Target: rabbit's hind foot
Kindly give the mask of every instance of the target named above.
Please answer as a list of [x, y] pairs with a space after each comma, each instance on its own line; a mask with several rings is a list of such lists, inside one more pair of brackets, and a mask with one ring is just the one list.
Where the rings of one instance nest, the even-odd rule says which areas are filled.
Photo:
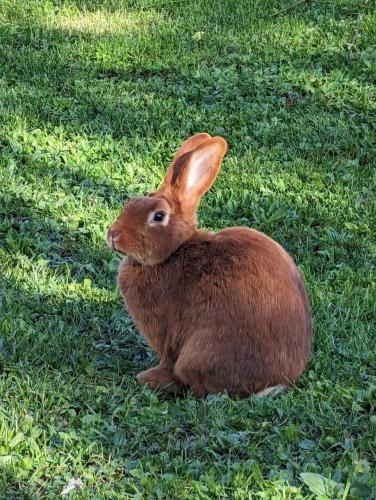
[[163, 368], [155, 367], [156, 368], [151, 368], [137, 375], [138, 381], [142, 384], [146, 384], [149, 388], [154, 389], [159, 389], [173, 394], [177, 394], [183, 391], [183, 386], [177, 378], [172, 372], [168, 370]]
[[278, 386], [269, 387], [261, 391], [256, 394], [256, 397], [261, 398], [267, 396], [275, 397], [275, 396], [279, 395], [284, 392], [285, 392], [287, 386], [283, 385], [276, 385]]

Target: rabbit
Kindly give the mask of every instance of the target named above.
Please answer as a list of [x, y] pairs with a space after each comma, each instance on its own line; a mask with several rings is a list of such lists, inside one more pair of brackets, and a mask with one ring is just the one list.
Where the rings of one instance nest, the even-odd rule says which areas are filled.
[[197, 228], [196, 211], [201, 198], [214, 183], [227, 149], [227, 142], [222, 138], [200, 132], [185, 141], [176, 154], [159, 189], [148, 196], [131, 198], [107, 233], [107, 245], [125, 256], [118, 269], [118, 286], [134, 322], [152, 348], [160, 357], [159, 365], [142, 372], [137, 377], [140, 383], [175, 394], [190, 390], [196, 398], [204, 398], [209, 394], [226, 392], [231, 397], [247, 397], [253, 394], [265, 395], [277, 388], [284, 388], [296, 381], [303, 372], [310, 354], [312, 333], [310, 305], [302, 278], [291, 257], [278, 243], [256, 230], [243, 227], [228, 228], [216, 233], [202, 231]]

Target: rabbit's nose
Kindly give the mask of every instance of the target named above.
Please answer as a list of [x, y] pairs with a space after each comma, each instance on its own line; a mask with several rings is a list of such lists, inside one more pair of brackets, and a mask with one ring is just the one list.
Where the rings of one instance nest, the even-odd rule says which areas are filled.
[[107, 236], [107, 242], [110, 247], [114, 249], [114, 242], [116, 239], [118, 235], [118, 232], [110, 228], [108, 231]]

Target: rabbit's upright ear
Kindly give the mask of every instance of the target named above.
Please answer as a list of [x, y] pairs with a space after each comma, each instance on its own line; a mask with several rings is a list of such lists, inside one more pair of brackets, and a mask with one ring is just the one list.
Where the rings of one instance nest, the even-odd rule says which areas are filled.
[[214, 137], [205, 140], [192, 151], [185, 152], [175, 160], [172, 166], [172, 174], [169, 180], [171, 190], [177, 200], [181, 203], [187, 206], [197, 206], [203, 194], [207, 192], [214, 182], [218, 174], [222, 161], [227, 149], [227, 142], [221, 137]]
[[180, 147], [176, 153], [169, 167], [165, 176], [164, 183], [166, 185], [171, 185], [171, 179], [174, 166], [176, 160], [185, 154], [196, 149], [199, 145], [212, 137], [206, 133], [197, 133], [185, 141]]
[[194, 135], [193, 135], [182, 144], [177, 152], [174, 157], [174, 161], [181, 156], [186, 153], [192, 151], [197, 148], [200, 144], [211, 138], [210, 134], [204, 133], [198, 133]]

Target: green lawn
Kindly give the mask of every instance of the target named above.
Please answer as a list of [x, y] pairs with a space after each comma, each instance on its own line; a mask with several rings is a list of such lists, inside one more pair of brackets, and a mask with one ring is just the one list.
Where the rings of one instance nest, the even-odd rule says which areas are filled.
[[[0, 7], [0, 498], [56, 498], [71, 478], [80, 478], [85, 486], [71, 495], [77, 498], [165, 498], [169, 499], [254, 498], [374, 498], [376, 494], [376, 326], [375, 322], [376, 130], [376, 12], [374, 0], [184, 0], [107, 1], [71, 0], [1, 0]], [[156, 188], [174, 151], [185, 138], [199, 130], [221, 135], [229, 142], [229, 150], [217, 182], [204, 200], [200, 211], [201, 226], [214, 230], [239, 224], [256, 228], [277, 240], [293, 255], [305, 278], [313, 310], [315, 342], [311, 362], [299, 385], [278, 398], [232, 400], [222, 394], [200, 402], [189, 396], [175, 400], [139, 387], [134, 375], [156, 363], [155, 356], [140, 337], [122, 304], [115, 282], [119, 257], [107, 250], [104, 234], [127, 198]]]

